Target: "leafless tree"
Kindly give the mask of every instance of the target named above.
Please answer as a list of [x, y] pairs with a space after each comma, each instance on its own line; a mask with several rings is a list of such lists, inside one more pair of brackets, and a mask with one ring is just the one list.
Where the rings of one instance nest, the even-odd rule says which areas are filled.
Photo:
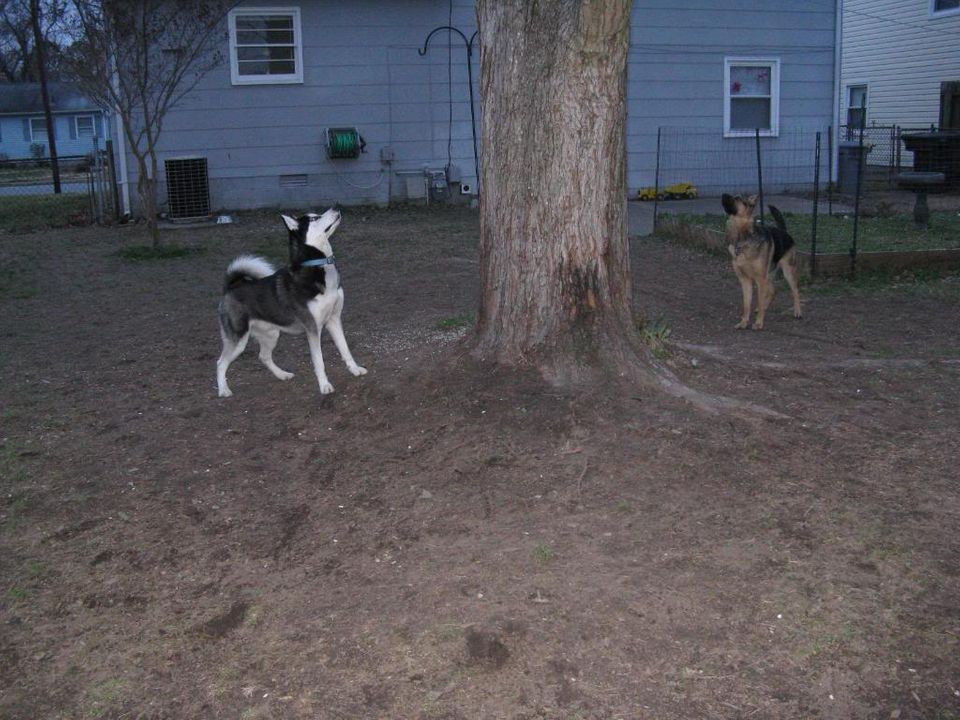
[[76, 27], [76, 38], [68, 61], [71, 74], [86, 94], [106, 109], [115, 110], [130, 151], [136, 159], [138, 192], [154, 246], [159, 244], [157, 213], [158, 144], [167, 114], [199, 81], [203, 76], [222, 62], [226, 35], [223, 19], [228, 9], [237, 3], [214, 0], [72, 0]]
[[58, 79], [60, 48], [56, 38], [62, 25], [65, 0], [40, 0], [35, 7], [40, 26], [41, 43], [37, 44], [33, 24], [33, 0], [0, 0], [0, 82], [39, 82], [37, 55], [41, 47], [44, 55], [44, 69], [48, 80]]
[[42, 3], [38, 0], [29, 0], [29, 15], [34, 41], [36, 65], [47, 129], [48, 148], [52, 171], [53, 189], [55, 194], [61, 194], [61, 183], [55, 129], [48, 84], [46, 45], [46, 32], [61, 20], [62, 12], [62, 4], [53, 0]]
[[33, 81], [33, 35], [28, 12], [28, 4], [23, 0], [1, 0], [0, 5], [0, 73], [5, 81], [12, 83]]

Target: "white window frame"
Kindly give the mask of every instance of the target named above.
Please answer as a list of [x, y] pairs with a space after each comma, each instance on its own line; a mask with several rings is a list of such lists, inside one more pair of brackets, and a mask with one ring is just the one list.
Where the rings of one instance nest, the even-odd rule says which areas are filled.
[[[287, 7], [245, 7], [232, 9], [228, 15], [229, 45], [232, 85], [279, 84], [294, 84], [303, 82], [303, 53], [300, 14], [300, 8], [291, 6]], [[291, 15], [293, 19], [295, 73], [290, 74], [276, 75], [240, 75], [238, 64], [236, 34], [236, 17], [252, 15]]]
[[725, 57], [724, 62], [724, 83], [723, 108], [724, 138], [755, 136], [755, 130], [731, 129], [731, 87], [730, 72], [732, 66], [767, 67], [771, 72], [770, 85], [770, 98], [771, 106], [770, 128], [766, 130], [761, 129], [760, 135], [764, 137], [779, 137], [780, 99], [780, 59], [768, 57]]
[[[40, 117], [31, 117], [29, 120], [31, 143], [37, 143], [41, 142], [49, 144], [49, 129], [46, 125], [46, 118]], [[38, 140], [37, 135], [34, 129], [34, 120], [43, 123], [44, 127], [43, 138]]]
[[960, 14], [960, 7], [941, 10], [936, 10], [936, 0], [930, 0], [929, 5], [929, 15], [933, 18], [945, 17]]
[[[74, 117], [75, 136], [78, 140], [84, 138], [97, 138], [97, 133], [96, 120], [94, 115], [78, 115]], [[90, 135], [81, 135], [79, 122], [81, 119], [90, 120], [91, 131]]]
[[859, 110], [859, 106], [852, 106], [850, 102], [851, 89], [863, 87], [865, 90], [865, 99], [864, 110], [865, 120], [869, 116], [870, 96], [869, 83], [865, 82], [858, 82], [850, 81], [845, 86], [845, 95], [843, 125], [848, 126], [848, 132], [850, 132], [849, 123], [850, 110], [855, 109]]

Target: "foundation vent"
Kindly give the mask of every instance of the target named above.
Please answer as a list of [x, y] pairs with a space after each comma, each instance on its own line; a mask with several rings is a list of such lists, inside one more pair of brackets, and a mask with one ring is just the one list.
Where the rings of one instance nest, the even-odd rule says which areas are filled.
[[306, 187], [308, 184], [308, 178], [307, 174], [291, 174], [287, 175], [279, 175], [279, 185], [286, 188], [293, 187]]
[[210, 213], [210, 200], [207, 161], [206, 157], [189, 157], [164, 160], [168, 201], [168, 215], [171, 219], [180, 220], [207, 217]]

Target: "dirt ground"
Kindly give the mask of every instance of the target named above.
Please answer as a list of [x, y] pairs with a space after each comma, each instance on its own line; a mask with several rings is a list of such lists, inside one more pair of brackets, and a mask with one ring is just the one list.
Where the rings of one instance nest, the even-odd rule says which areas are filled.
[[934, 282], [804, 288], [805, 319], [794, 321], [782, 286], [764, 332], [736, 331], [739, 289], [727, 263], [649, 238], [632, 242], [637, 308], [669, 329], [669, 362], [682, 381], [703, 392], [748, 401], [782, 413], [786, 419], [704, 413], [676, 400], [611, 384], [609, 391], [577, 392], [547, 385], [532, 373], [496, 371], [471, 362], [461, 344], [477, 300], [476, 212], [455, 210], [348, 211], [334, 242], [346, 286], [345, 327], [354, 355], [370, 374], [354, 379], [325, 338], [324, 351], [335, 394], [319, 396], [303, 337], [282, 337], [275, 359], [297, 376], [282, 384], [258, 363], [253, 347], [231, 367], [232, 399], [217, 399], [213, 366], [220, 348], [214, 315], [224, 266], [241, 251], [283, 253], [285, 232], [275, 216], [244, 215], [238, 225], [172, 232], [167, 239], [204, 251], [181, 258], [131, 263], [116, 252], [145, 240], [139, 228], [84, 228], [0, 238], [2, 423], [0, 431], [0, 718], [134, 720], [229, 719], [720, 718], [960, 718], [960, 302], [956, 277]]

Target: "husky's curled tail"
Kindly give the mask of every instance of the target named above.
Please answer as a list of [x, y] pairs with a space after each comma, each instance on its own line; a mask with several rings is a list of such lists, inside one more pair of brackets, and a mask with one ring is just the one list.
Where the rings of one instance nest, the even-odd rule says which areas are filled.
[[233, 260], [227, 268], [224, 280], [223, 292], [226, 292], [241, 282], [260, 279], [274, 274], [276, 270], [267, 260], [261, 257], [252, 255], [242, 255]]

